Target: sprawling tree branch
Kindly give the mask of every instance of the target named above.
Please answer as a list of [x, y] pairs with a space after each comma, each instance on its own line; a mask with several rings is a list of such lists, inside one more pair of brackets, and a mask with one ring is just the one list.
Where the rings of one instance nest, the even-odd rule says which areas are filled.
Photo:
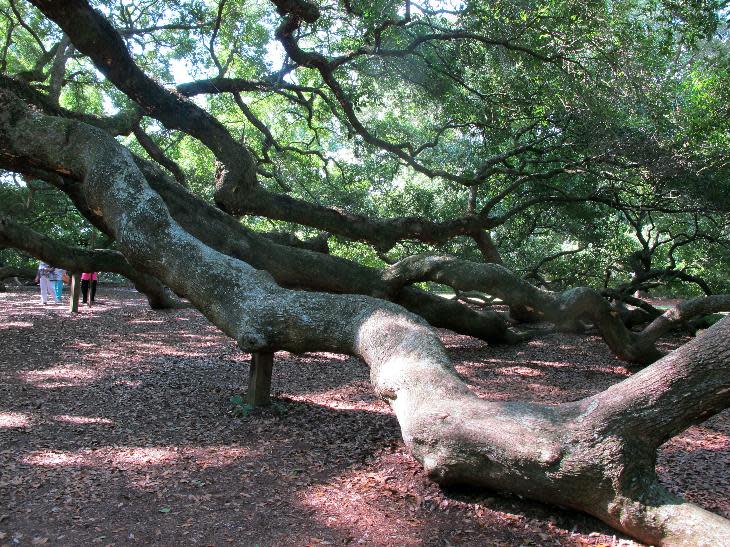
[[153, 159], [168, 170], [181, 185], [187, 186], [184, 172], [178, 164], [165, 155], [165, 153], [143, 129], [138, 123], [133, 130], [135, 136], [139, 143], [150, 156]]
[[500, 265], [476, 263], [447, 256], [413, 255], [389, 267], [383, 274], [384, 280], [395, 290], [416, 281], [432, 281], [448, 285], [460, 291], [477, 290], [499, 298], [511, 306], [523, 306], [538, 313], [544, 319], [560, 325], [569, 325], [581, 319], [588, 320], [598, 328], [607, 344], [618, 357], [628, 361], [643, 364], [651, 363], [663, 355], [655, 348], [655, 342], [667, 332], [694, 317], [720, 311], [730, 311], [730, 295], [718, 295], [690, 300], [658, 317], [640, 333], [635, 333], [626, 328], [619, 312], [612, 308], [599, 291], [586, 287], [573, 288], [558, 294], [537, 288]]
[[0, 216], [0, 244], [22, 250], [46, 262], [73, 272], [103, 271], [118, 273], [129, 279], [140, 292], [144, 293], [152, 309], [160, 309], [180, 307], [180, 303], [172, 297], [162, 284], [152, 277], [139, 271], [130, 265], [120, 252], [105, 249], [89, 250], [72, 247], [46, 236], [18, 223], [6, 216]]
[[136, 108], [124, 110], [113, 116], [103, 117], [80, 113], [61, 107], [48, 96], [34, 89], [22, 81], [0, 74], [0, 86], [11, 91], [18, 96], [23, 98], [27, 103], [32, 104], [41, 109], [48, 114], [77, 120], [103, 129], [112, 135], [129, 135], [140, 120], [142, 113]]
[[254, 189], [257, 183], [255, 163], [249, 151], [235, 140], [220, 122], [195, 104], [166, 89], [146, 75], [136, 64], [130, 55], [120, 35], [102, 15], [91, 8], [85, 0], [67, 0], [61, 1], [35, 0], [34, 4], [48, 17], [58, 24], [68, 35], [77, 49], [92, 59], [98, 69], [124, 93], [143, 108], [146, 114], [157, 119], [170, 129], [179, 129], [199, 140], [211, 150], [225, 167], [223, 177], [228, 174], [239, 188]]
[[[250, 232], [231, 216], [214, 208], [172, 180], [159, 168], [147, 161], [137, 158], [138, 165], [154, 190], [162, 196], [176, 220], [201, 241], [221, 252], [246, 261], [255, 267], [269, 271], [283, 286], [348, 293], [382, 296], [388, 294], [397, 302], [423, 317], [433, 325], [449, 329], [494, 343], [513, 343], [523, 338], [510, 330], [502, 315], [490, 311], [478, 312], [460, 304], [414, 288], [406, 288], [394, 294], [381, 279], [379, 271], [343, 259], [294, 247], [273, 244], [270, 238]], [[112, 237], [112, 231], [106, 220], [87, 202], [79, 184], [62, 165], [50, 171], [8, 155], [3, 160], [6, 167], [47, 181], [65, 192], [83, 215], [98, 229]], [[24, 100], [45, 109], [45, 103], [35, 103], [36, 95], [21, 94]], [[7, 78], [9, 91], [15, 92], [17, 82]], [[5, 80], [0, 80], [0, 88], [4, 88]], [[55, 114], [60, 112], [51, 108], [50, 113]]]
[[724, 320], [697, 339], [637, 375], [590, 398], [557, 406], [483, 401], [476, 397], [458, 377], [436, 335], [418, 318], [398, 306], [373, 297], [294, 291], [280, 288], [268, 273], [209, 247], [176, 222], [160, 195], [151, 189], [132, 156], [112, 138], [92, 126], [28, 111], [15, 97], [3, 90], [0, 94], [0, 164], [26, 162], [46, 171], [65, 170], [79, 185], [86, 202], [104, 218], [130, 264], [158, 278], [183, 295], [245, 351], [284, 349], [290, 351], [327, 350], [354, 354], [369, 364], [374, 390], [390, 404], [400, 424], [404, 441], [432, 478], [443, 483], [463, 483], [507, 490], [529, 497], [584, 510], [643, 541], [654, 544], [719, 545], [730, 540], [730, 522], [669, 494], [658, 482], [653, 468], [657, 446], [666, 438], [730, 405], [730, 320]]

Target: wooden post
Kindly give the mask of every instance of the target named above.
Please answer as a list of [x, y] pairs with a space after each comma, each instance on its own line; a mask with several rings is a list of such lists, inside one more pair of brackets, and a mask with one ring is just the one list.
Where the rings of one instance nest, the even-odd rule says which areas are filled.
[[79, 300], [80, 296], [80, 273], [71, 273], [70, 298], [69, 311], [73, 313], [78, 313]]
[[270, 394], [273, 363], [273, 352], [257, 352], [252, 355], [249, 378], [248, 395], [248, 404], [253, 407], [260, 406], [265, 406], [271, 404]]

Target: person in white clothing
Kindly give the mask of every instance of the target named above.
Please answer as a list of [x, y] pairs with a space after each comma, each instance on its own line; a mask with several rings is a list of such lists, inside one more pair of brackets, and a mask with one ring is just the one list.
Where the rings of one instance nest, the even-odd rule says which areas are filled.
[[55, 285], [51, 278], [55, 269], [45, 262], [41, 261], [38, 267], [38, 271], [35, 279], [40, 285], [40, 295], [42, 304], [47, 305], [49, 296], [50, 296], [54, 303], [59, 303], [55, 296]]

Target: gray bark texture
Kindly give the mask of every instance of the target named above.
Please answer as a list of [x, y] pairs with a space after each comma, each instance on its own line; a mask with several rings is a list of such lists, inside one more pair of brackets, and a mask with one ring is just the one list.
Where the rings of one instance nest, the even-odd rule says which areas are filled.
[[585, 320], [591, 322], [600, 332], [610, 349], [620, 358], [633, 363], [648, 364], [663, 356], [654, 344], [663, 334], [697, 316], [730, 310], [730, 295], [716, 295], [701, 297], [686, 301], [656, 318], [641, 333], [635, 333], [626, 327], [620, 312], [612, 307], [599, 291], [586, 287], [579, 287], [556, 293], [538, 288], [519, 277], [499, 264], [477, 263], [459, 259], [449, 256], [413, 255], [393, 265], [383, 273], [383, 280], [395, 291], [405, 285], [419, 281], [432, 281], [448, 285], [459, 291], [477, 290], [500, 299], [512, 307], [522, 307], [559, 326], [565, 325], [569, 328], [578, 321]]
[[730, 522], [669, 494], [657, 481], [654, 469], [656, 448], [668, 438], [730, 405], [730, 319], [723, 320], [698, 338], [626, 380], [592, 397], [558, 406], [484, 401], [475, 396], [456, 374], [436, 334], [423, 319], [394, 303], [364, 295], [297, 291], [281, 287], [270, 273], [206, 244], [171, 214], [171, 206], [154, 190], [131, 154], [104, 131], [77, 121], [48, 116], [27, 108], [14, 94], [0, 90], [0, 166], [15, 168], [20, 164], [63, 175], [76, 182], [74, 190], [114, 237], [131, 267], [150, 275], [184, 296], [246, 352], [327, 350], [355, 355], [368, 364], [373, 388], [392, 408], [400, 424], [404, 442], [432, 478], [444, 484], [462, 483], [502, 490], [582, 510], [649, 544], [721, 545], [730, 543]]

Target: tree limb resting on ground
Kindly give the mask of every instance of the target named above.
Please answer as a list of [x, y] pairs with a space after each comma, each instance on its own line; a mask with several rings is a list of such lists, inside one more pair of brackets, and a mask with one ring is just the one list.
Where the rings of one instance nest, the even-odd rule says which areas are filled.
[[6, 216], [0, 216], [0, 244], [22, 250], [50, 264], [74, 272], [102, 271], [118, 273], [132, 281], [135, 287], [146, 296], [152, 309], [181, 308], [181, 303], [172, 297], [162, 284], [152, 277], [137, 270], [130, 265], [120, 252], [109, 250], [88, 250], [71, 247], [20, 224]]
[[670, 436], [730, 406], [730, 319], [725, 319], [688, 344], [638, 374], [594, 396], [557, 406], [483, 401], [474, 395], [456, 374], [436, 334], [421, 319], [395, 304], [371, 297], [287, 290], [277, 285], [270, 274], [209, 247], [174, 220], [161, 196], [151, 189], [130, 153], [104, 132], [81, 123], [32, 112], [13, 95], [0, 90], [0, 165], [27, 163], [49, 171], [64, 170], [77, 181], [89, 207], [103, 217], [129, 263], [159, 279], [186, 297], [214, 324], [236, 341], [242, 350], [335, 351], [359, 356], [369, 365], [374, 390], [390, 404], [400, 424], [404, 441], [432, 478], [442, 483], [465, 483], [514, 492], [521, 495], [582, 510], [649, 544], [718, 545], [730, 542], [730, 522], [668, 493], [657, 479], [654, 471], [656, 448]]

